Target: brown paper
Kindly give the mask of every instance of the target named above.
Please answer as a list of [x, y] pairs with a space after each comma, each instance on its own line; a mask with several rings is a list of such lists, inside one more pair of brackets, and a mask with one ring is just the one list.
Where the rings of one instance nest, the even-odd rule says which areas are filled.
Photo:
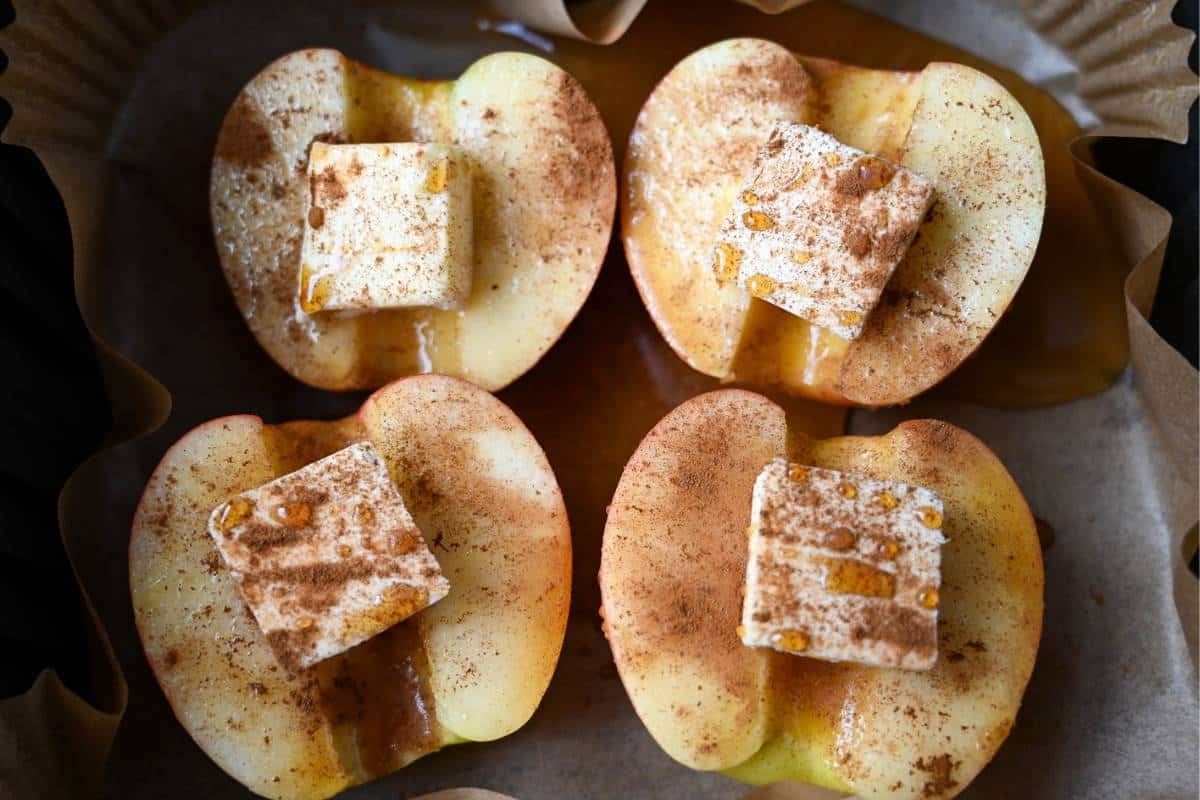
[[[62, 495], [63, 539], [87, 594], [113, 638], [92, 699], [101, 713], [46, 675], [27, 695], [0, 704], [0, 788], [17, 797], [85, 795], [104, 757], [130, 679], [130, 704], [113, 752], [109, 794], [120, 797], [189, 793], [241, 797], [242, 791], [211, 764], [173, 719], [148, 671], [132, 628], [124, 560], [132, 503], [164, 448], [190, 426], [223, 413], [255, 411], [271, 422], [352, 411], [361, 397], [330, 395], [295, 385], [260, 353], [230, 302], [218, 268], [207, 222], [205, 184], [215, 126], [238, 88], [273, 57], [301, 46], [329, 43], [373, 64], [449, 78], [482, 52], [529, 47], [494, 9], [479, 14], [458, 4], [208, 4], [188, 0], [17, 2], [18, 24], [0, 33], [12, 66], [0, 77], [0, 91], [15, 107], [5, 140], [34, 147], [62, 193], [75, 239], [77, 299], [94, 335], [117, 418], [110, 449], [91, 459], [73, 477]], [[1043, 251], [1071, 252], [1055, 245], [1068, 233], [1092, 232], [1090, 255], [1127, 281], [1129, 343], [1142, 401], [1128, 382], [1075, 404], [1029, 412], [994, 411], [948, 401], [948, 391], [901, 410], [853, 416], [853, 429], [884, 430], [900, 418], [928, 414], [953, 420], [979, 434], [1002, 455], [1039, 513], [1056, 527], [1058, 543], [1047, 553], [1047, 628], [1037, 672], [1013, 736], [968, 796], [1195, 796], [1195, 668], [1188, 663], [1178, 611], [1195, 608], [1195, 583], [1181, 566], [1179, 538], [1196, 521], [1196, 373], [1152, 332], [1144, 316], [1156, 282], [1168, 220], [1162, 209], [1097, 175], [1066, 151], [1079, 130], [1052, 102], [1007, 71], [988, 68], [1015, 91], [1037, 122], [1046, 147], [1052, 209]], [[502, 395], [542, 441], [569, 502], [576, 551], [572, 620], [559, 669], [541, 709], [524, 730], [498, 743], [455, 747], [358, 791], [355, 797], [394, 797], [464, 783], [486, 785], [528, 800], [551, 796], [737, 797], [748, 790], [717, 775], [693, 773], [666, 759], [631, 713], [595, 619], [602, 510], [637, 439], [674, 404], [716, 385], [686, 368], [664, 344], [633, 292], [618, 245], [580, 318], [541, 364]], [[892, 68], [916, 68], [936, 57], [980, 65], [979, 59], [827, 1], [772, 19], [733, 5], [651, 3], [620, 42], [604, 50], [561, 39], [536, 38], [532, 46], [576, 74], [599, 104], [619, 154], [639, 105], [660, 75], [698, 46], [733, 35], [767, 35], [800, 52]], [[1031, 4], [1038, 35], [1080, 59], [1079, 108], [1096, 113], [1105, 131], [1178, 138], [1196, 78], [1183, 70], [1187, 36], [1160, 13], [1130, 15], [1116, 2]], [[640, 3], [581, 3], [555, 24], [512, 7], [515, 19], [565, 35], [610, 40]], [[1121, 347], [1095, 350], [1089, 363], [1103, 363], [1085, 392], [1101, 392], [1125, 362]], [[818, 432], [841, 428], [841, 413], [790, 402], [791, 417]], [[763, 790], [771, 798], [821, 797], [809, 787]], [[976, 361], [1000, 372], [1006, 358], [985, 354]], [[1009, 67], [1029, 67], [1030, 53], [1013, 55]], [[980, 20], [1004, 0], [981, 0]], [[1038, 256], [1050, 280], [1056, 266], [1044, 253]], [[1105, 99], [1146, 94], [1145, 103]], [[1103, 327], [1112, 313], [1097, 314], [1090, 324]], [[584, 6], [609, 10], [585, 19]]]

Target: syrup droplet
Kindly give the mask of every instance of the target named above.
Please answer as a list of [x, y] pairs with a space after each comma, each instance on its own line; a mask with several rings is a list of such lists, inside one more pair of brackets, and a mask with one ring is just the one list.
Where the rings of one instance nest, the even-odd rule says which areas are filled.
[[887, 559], [893, 559], [900, 553], [900, 547], [897, 541], [893, 539], [884, 543], [881, 549], [883, 556]]
[[745, 626], [739, 624], [736, 628], [736, 633], [739, 639], [744, 639], [746, 632]]
[[824, 547], [837, 551], [846, 551], [855, 547], [857, 540], [855, 533], [848, 528], [839, 528], [827, 534], [824, 541]]
[[809, 637], [804, 633], [800, 631], [786, 629], [772, 634], [770, 638], [771, 643], [780, 649], [792, 653], [800, 653], [806, 651], [809, 646]]
[[317, 277], [313, 275], [307, 266], [303, 266], [301, 270], [300, 287], [300, 306], [303, 311], [310, 314], [319, 312], [324, 308], [329, 299], [330, 291], [330, 280], [326, 277]]
[[776, 282], [768, 276], [760, 273], [752, 276], [747, 282], [747, 288], [754, 297], [762, 298], [772, 293], [776, 287]]
[[796, 559], [799, 554], [795, 549], [789, 548], [785, 548], [780, 551], [781, 556], [786, 559]]
[[937, 607], [940, 599], [938, 590], [931, 587], [921, 590], [918, 599], [919, 603], [925, 608], [931, 610]]
[[891, 598], [895, 593], [895, 577], [891, 574], [863, 562], [851, 559], [820, 559], [819, 563], [826, 567], [825, 587], [830, 593], [868, 597]]
[[715, 247], [713, 253], [713, 271], [720, 280], [735, 280], [738, 276], [741, 258], [741, 252], [731, 244], [724, 242], [720, 242]]
[[835, 167], [842, 164], [842, 159], [836, 152], [828, 152], [823, 155], [823, 158], [826, 164], [831, 167]]
[[275, 586], [272, 590], [272, 595], [277, 598], [281, 598], [287, 595], [288, 591], [284, 586]]
[[810, 227], [805, 231], [806, 241], [810, 243], [814, 242], [820, 235], [820, 230], [815, 227]]
[[742, 202], [748, 205], [754, 205], [758, 203], [760, 199], [756, 193], [750, 190], [745, 190], [741, 196]]
[[749, 229], [755, 231], [763, 231], [774, 227], [775, 223], [773, 219], [762, 212], [756, 211], [748, 211], [743, 214], [742, 219], [744, 226]]
[[425, 192], [436, 193], [442, 192], [445, 188], [448, 180], [450, 168], [448, 159], [441, 158], [431, 166], [430, 170], [426, 177], [424, 188]]
[[754, 530], [754, 525], [748, 525], [745, 530], [745, 534], [747, 538], [752, 538]]
[[855, 326], [859, 324], [863, 321], [863, 315], [860, 313], [852, 311], [843, 311], [838, 314], [839, 322], [845, 326]]
[[216, 526], [220, 532], [226, 533], [249, 517], [253, 512], [255, 506], [253, 501], [247, 498], [238, 496], [227, 502], [217, 517]]
[[804, 467], [797, 465], [792, 465], [789, 469], [789, 476], [793, 481], [802, 482], [808, 480], [808, 472]]
[[312, 509], [308, 504], [300, 501], [282, 503], [274, 508], [274, 519], [287, 527], [300, 528], [306, 526], [311, 519]]
[[341, 558], [349, 558], [354, 550], [347, 544], [342, 544], [338, 546], [337, 551]]
[[924, 507], [919, 510], [921, 521], [926, 527], [933, 529], [941, 529], [943, 522], [943, 516], [936, 508], [930, 507]]
[[791, 251], [790, 256], [791, 260], [798, 265], [802, 265], [807, 263], [813, 258], [812, 253], [804, 251]]
[[875, 190], [887, 185], [892, 179], [895, 173], [894, 167], [881, 159], [870, 156], [865, 156], [857, 161], [856, 165], [861, 183], [866, 190]]
[[839, 486], [838, 489], [842, 496], [848, 499], [855, 499], [858, 495], [857, 487], [850, 483], [846, 482], [842, 482]]
[[305, 630], [311, 628], [315, 624], [315, 620], [309, 617], [304, 617], [298, 621], [297, 625], [300, 630]]
[[892, 493], [884, 491], [877, 496], [877, 503], [885, 510], [891, 510], [897, 507], [899, 501]]
[[309, 226], [314, 229], [318, 229], [322, 227], [325, 220], [325, 216], [323, 208], [319, 206], [314, 206], [309, 209], [307, 217]]

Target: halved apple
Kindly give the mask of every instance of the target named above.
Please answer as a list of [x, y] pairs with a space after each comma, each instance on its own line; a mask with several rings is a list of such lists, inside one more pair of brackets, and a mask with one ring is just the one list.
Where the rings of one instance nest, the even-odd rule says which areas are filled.
[[[283, 56], [250, 81], [232, 105], [219, 134], [211, 173], [210, 211], [221, 264], [238, 306], [258, 341], [283, 368], [303, 382], [325, 389], [373, 388], [405, 375], [432, 371], [465, 378], [493, 391], [527, 372], [561, 335], [588, 295], [607, 251], [617, 197], [611, 143], [598, 113], [579, 83], [543, 58], [503, 52], [478, 60], [455, 81], [422, 81], [384, 73], [348, 59], [335, 50], [311, 49]], [[299, 266], [308, 149], [315, 140], [344, 143], [434, 141], [459, 146], [472, 164], [475, 256], [472, 293], [464, 309], [449, 311], [427, 308], [379, 311], [348, 317], [330, 312], [306, 315], [298, 304]]]
[[[707, 374], [757, 385], [780, 385], [788, 391], [831, 402], [875, 406], [904, 402], [940, 381], [976, 350], [1010, 303], [1030, 266], [1038, 241], [1045, 205], [1045, 176], [1040, 144], [1028, 116], [1014, 98], [989, 76], [960, 64], [932, 63], [920, 72], [890, 72], [795, 56], [775, 43], [756, 39], [733, 39], [706, 47], [684, 59], [662, 79], [642, 108], [630, 138], [624, 164], [622, 232], [628, 263], [644, 302], [667, 341], [690, 366]], [[779, 120], [817, 125], [844, 143], [902, 164], [936, 183], [936, 203], [858, 339], [849, 342], [717, 280], [711, 268], [711, 247], [753, 156]]]
[[[151, 477], [134, 518], [130, 547], [130, 581], [136, 624], [150, 665], [182, 725], [220, 767], [258, 794], [281, 798], [326, 798], [345, 787], [383, 775], [447, 744], [498, 739], [520, 728], [536, 709], [554, 670], [565, 632], [571, 584], [571, 549], [567, 517], [556, 479], [539, 445], [511, 410], [487, 393], [463, 381], [441, 376], [419, 376], [395, 382], [372, 395], [356, 416], [336, 422], [296, 422], [272, 426], [253, 416], [224, 417], [201, 425], [172, 446]], [[309, 670], [291, 674], [278, 665], [206, 531], [207, 515], [218, 503], [365, 438], [376, 446], [453, 588], [445, 599], [384, 633]]]
[[[815, 440], [788, 428], [782, 408], [761, 396], [741, 390], [720, 390], [696, 397], [671, 412], [647, 435], [625, 468], [611, 505], [604, 536], [600, 579], [604, 624], [618, 670], [636, 710], [654, 738], [671, 757], [695, 769], [716, 770], [755, 784], [794, 779], [870, 798], [946, 798], [959, 793], [993, 757], [1012, 725], [1036, 658], [1043, 613], [1043, 566], [1034, 520], [1019, 489], [995, 455], [975, 437], [945, 422], [907, 421], [884, 436]], [[919, 672], [830, 663], [742, 645], [738, 634], [753, 482], [763, 464], [781, 454], [803, 463], [922, 485], [938, 492], [946, 503], [938, 662], [930, 672]]]

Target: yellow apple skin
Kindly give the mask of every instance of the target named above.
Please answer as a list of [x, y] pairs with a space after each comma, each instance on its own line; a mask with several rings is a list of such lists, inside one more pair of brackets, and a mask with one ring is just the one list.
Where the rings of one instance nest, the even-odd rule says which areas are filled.
[[[392, 383], [370, 396], [357, 416], [334, 422], [299, 421], [270, 427], [254, 416], [225, 417], [201, 425], [175, 443], [152, 474], [134, 517], [130, 545], [130, 584], [136, 624], [151, 667], [178, 719], [197, 743], [221, 768], [259, 795], [275, 798], [326, 798], [348, 786], [383, 775], [447, 744], [498, 739], [521, 727], [534, 712], [550, 680], [564, 637], [571, 585], [571, 545], [566, 513], [556, 479], [537, 442], [512, 412], [488, 393], [464, 381], [442, 376], [417, 376]], [[277, 664], [207, 533], [207, 516], [217, 504], [364, 438], [376, 445], [453, 588], [444, 600], [360, 646], [299, 673], [289, 673]], [[333, 721], [326, 704], [337, 701], [332, 679], [344, 665], [358, 669], [369, 697], [348, 721]], [[412, 708], [417, 692], [426, 712], [391, 721], [389, 708]], [[387, 740], [372, 741], [380, 718], [388, 720]]]
[[[934, 62], [918, 73], [874, 70], [794, 55], [775, 43], [758, 39], [732, 39], [703, 48], [682, 60], [660, 82], [645, 103], [632, 132], [623, 167], [622, 237], [630, 270], [653, 320], [677, 354], [699, 372], [756, 386], [778, 386], [791, 393], [842, 405], [881, 406], [905, 402], [943, 379], [976, 350], [1010, 304], [1033, 259], [1045, 210], [1045, 173], [1040, 144], [1028, 116], [1014, 98], [991, 77], [964, 65]], [[712, 271], [711, 245], [756, 150], [780, 119], [815, 125], [846, 143], [900, 163], [935, 182], [936, 204], [857, 339], [850, 342], [719, 281]]]
[[[635, 708], [652, 735], [671, 757], [695, 769], [718, 770], [755, 785], [790, 779], [817, 784], [865, 798], [949, 798], [962, 791], [994, 755], [1012, 726], [1036, 656], [1043, 615], [1043, 566], [1035, 525], [1022, 494], [997, 457], [973, 435], [946, 423], [924, 420], [903, 423], [885, 436], [814, 440], [787, 427], [783, 410], [766, 398], [740, 390], [721, 390], [696, 397], [671, 412], [648, 434], [628, 463], [610, 507], [602, 551], [602, 615], [617, 667]], [[831, 663], [742, 646], [738, 634], [753, 477], [766, 461], [781, 454], [807, 464], [922, 485], [940, 493], [946, 507], [937, 665], [927, 673]]]
[[[464, 378], [493, 391], [503, 387], [532, 367], [560, 336], [588, 296], [607, 250], [616, 206], [616, 181], [611, 144], [599, 114], [578, 82], [551, 62], [521, 53], [496, 53], [476, 61], [456, 81], [423, 81], [388, 74], [351, 60], [333, 49], [309, 49], [285, 55], [249, 81], [229, 110], [217, 139], [210, 179], [210, 212], [219, 258], [235, 300], [253, 334], [269, 355], [294, 377], [316, 387], [335, 390], [375, 388], [403, 376], [431, 371]], [[335, 313], [305, 314], [298, 306], [299, 267], [308, 149], [316, 140], [339, 143], [436, 141], [461, 147], [472, 166], [475, 258], [471, 296], [461, 310], [415, 308], [370, 312], [350, 317]]]

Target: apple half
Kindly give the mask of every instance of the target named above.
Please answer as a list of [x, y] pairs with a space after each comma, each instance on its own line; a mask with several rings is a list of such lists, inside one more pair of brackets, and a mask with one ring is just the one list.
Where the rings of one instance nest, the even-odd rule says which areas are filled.
[[[168, 451], [149, 481], [134, 517], [129, 554], [131, 591], [136, 623], [147, 658], [179, 721], [220, 768], [258, 794], [275, 798], [325, 798], [349, 786], [386, 774], [448, 744], [498, 739], [522, 727], [537, 707], [553, 673], [565, 633], [571, 585], [571, 547], [567, 516], [557, 481], [538, 443], [511, 410], [486, 392], [466, 382], [444, 376], [418, 376], [391, 383], [368, 398], [356, 416], [333, 422], [302, 421], [270, 426], [249, 415], [223, 417], [194, 428]], [[365, 438], [376, 446], [453, 588], [446, 598], [367, 642], [297, 674], [279, 666], [205, 529], [210, 510], [223, 501]]]
[[[964, 65], [933, 62], [920, 72], [887, 72], [794, 55], [777, 44], [757, 39], [732, 39], [703, 48], [681, 61], [658, 84], [638, 115], [624, 160], [622, 235], [628, 263], [644, 303], [667, 341], [681, 358], [702, 373], [757, 385], [778, 385], [790, 392], [830, 402], [868, 406], [902, 403], [938, 383], [979, 347], [1011, 302], [1033, 259], [1045, 209], [1045, 173], [1040, 144], [1030, 119], [1015, 99], [991, 77]], [[815, 125], [847, 144], [897, 162], [935, 182], [936, 203], [857, 340], [847, 341], [718, 280], [712, 270], [711, 245], [753, 158], [779, 120]]]
[[[561, 335], [584, 302], [598, 274], [611, 235], [617, 187], [611, 144], [598, 112], [577, 81], [555, 65], [532, 55], [499, 52], [476, 61], [455, 81], [423, 81], [392, 75], [350, 60], [333, 49], [310, 49], [283, 56], [254, 77], [235, 100], [219, 133], [211, 172], [210, 213], [221, 265], [238, 306], [259, 343], [286, 371], [307, 384], [331, 390], [374, 388], [409, 374], [436, 372], [464, 378], [493, 391], [503, 387], [530, 369]], [[475, 258], [472, 293], [463, 309], [445, 311], [431, 308], [397, 309], [347, 316], [328, 311], [309, 316], [298, 307], [299, 266], [308, 150], [315, 140], [340, 143], [439, 142], [459, 146], [472, 163]]]
[[[604, 626], [620, 676], [636, 710], [653, 737], [671, 757], [696, 770], [719, 770], [747, 782], [803, 781], [866, 798], [948, 798], [963, 790], [995, 754], [1012, 726], [1035, 661], [1043, 617], [1043, 564], [1034, 520], [1019, 489], [996, 456], [975, 437], [945, 422], [906, 421], [884, 436], [814, 440], [788, 427], [782, 408], [758, 394], [730, 389], [703, 394], [674, 409], [648, 434], [628, 462], [612, 500], [604, 534], [600, 580]], [[780, 455], [808, 464], [918, 484], [936, 490], [946, 503], [937, 663], [931, 671], [919, 672], [830, 663], [743, 645], [738, 635], [753, 483], [764, 463]]]

